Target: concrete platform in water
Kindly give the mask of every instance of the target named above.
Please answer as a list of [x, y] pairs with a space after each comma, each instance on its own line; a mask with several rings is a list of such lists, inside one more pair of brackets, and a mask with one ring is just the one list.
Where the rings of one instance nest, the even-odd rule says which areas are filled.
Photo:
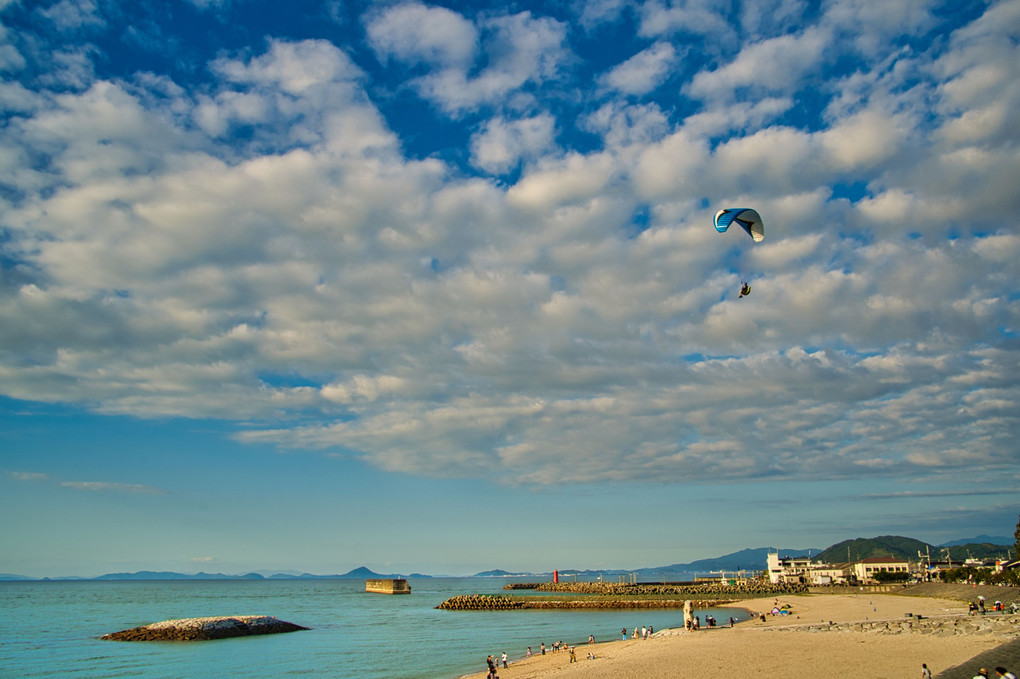
[[405, 579], [368, 579], [366, 583], [365, 591], [368, 592], [388, 594], [408, 594], [412, 592], [410, 587]]

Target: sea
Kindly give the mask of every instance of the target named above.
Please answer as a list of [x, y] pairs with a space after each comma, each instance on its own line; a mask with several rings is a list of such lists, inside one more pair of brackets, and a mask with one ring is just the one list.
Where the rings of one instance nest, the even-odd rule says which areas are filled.
[[[470, 578], [411, 578], [412, 594], [389, 595], [364, 592], [364, 581], [338, 579], [294, 580], [22, 581], [0, 582], [0, 677], [83, 679], [121, 677], [183, 679], [224, 679], [256, 676], [379, 679], [451, 679], [486, 670], [486, 656], [506, 653], [512, 661], [524, 657], [529, 646], [535, 654], [543, 641], [548, 649], [557, 641], [582, 646], [592, 634], [598, 642], [620, 639], [623, 627], [650, 626], [657, 630], [683, 626], [682, 610], [579, 610], [443, 611], [434, 607], [457, 594], [503, 594], [507, 578], [474, 577]], [[196, 642], [117, 642], [100, 640], [101, 635], [169, 619], [228, 615], [270, 615], [311, 629], [292, 633]], [[739, 609], [702, 609], [695, 612], [726, 622], [731, 616], [746, 620], [747, 614]], [[586, 644], [577, 654], [583, 658], [588, 651]]]

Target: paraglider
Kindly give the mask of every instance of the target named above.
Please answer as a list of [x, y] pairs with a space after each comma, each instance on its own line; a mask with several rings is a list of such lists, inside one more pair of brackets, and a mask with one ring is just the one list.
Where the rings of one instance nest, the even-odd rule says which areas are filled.
[[761, 242], [764, 238], [764, 224], [759, 214], [755, 209], [741, 208], [734, 209], [722, 209], [717, 212], [714, 219], [714, 224], [717, 231], [721, 233], [726, 232], [730, 225], [735, 222], [744, 229], [755, 242]]
[[[764, 238], [764, 225], [761, 217], [756, 210], [747, 208], [726, 208], [718, 211], [714, 218], [714, 226], [719, 233], [725, 233], [731, 224], [735, 223], [745, 230], [754, 242], [761, 242]], [[738, 299], [750, 294], [752, 288], [746, 281], [742, 281], [740, 292]]]

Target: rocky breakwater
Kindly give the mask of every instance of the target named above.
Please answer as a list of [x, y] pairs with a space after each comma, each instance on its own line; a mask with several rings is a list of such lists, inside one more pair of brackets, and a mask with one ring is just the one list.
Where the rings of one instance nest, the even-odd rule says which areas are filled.
[[[650, 599], [615, 597], [597, 597], [578, 599], [502, 596], [494, 595], [458, 595], [446, 600], [435, 608], [443, 610], [490, 611], [498, 610], [603, 609], [654, 609], [659, 608], [682, 609], [685, 603], [684, 599]], [[733, 602], [730, 600], [697, 600], [692, 603], [696, 608], [706, 608], [719, 606]]]
[[525, 602], [518, 598], [509, 596], [479, 595], [458, 595], [446, 600], [435, 608], [443, 610], [514, 610], [526, 608]]
[[792, 631], [826, 633], [868, 633], [892, 635], [907, 634], [918, 634], [938, 636], [985, 635], [1006, 640], [1020, 638], [1020, 615], [1007, 614], [1005, 615], [971, 616], [939, 616], [931, 617], [911, 616], [901, 619], [831, 623], [818, 623], [760, 628], [766, 632], [777, 632]]
[[589, 595], [612, 596], [681, 596], [687, 598], [726, 599], [756, 598], [766, 596], [786, 595], [807, 592], [807, 586], [798, 584], [778, 584], [755, 582], [733, 585], [723, 585], [715, 583], [695, 584], [653, 584], [649, 583], [635, 584], [599, 582], [562, 582], [558, 583], [544, 582], [542, 583], [513, 583], [504, 587], [509, 590], [518, 589], [529, 589], [542, 592], [564, 592]]
[[105, 635], [100, 639], [118, 641], [181, 641], [208, 640], [244, 636], [283, 633], [309, 629], [268, 616], [222, 616], [168, 620]]

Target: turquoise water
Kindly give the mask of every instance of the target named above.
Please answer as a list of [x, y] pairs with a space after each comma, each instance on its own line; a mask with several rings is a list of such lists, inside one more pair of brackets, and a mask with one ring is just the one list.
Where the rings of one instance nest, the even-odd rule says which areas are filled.
[[[412, 594], [393, 596], [365, 593], [363, 580], [0, 582], [0, 675], [6, 678], [39, 677], [97, 678], [122, 677], [212, 679], [242, 676], [347, 677], [363, 679], [451, 679], [470, 672], [484, 671], [486, 655], [506, 652], [512, 659], [522, 657], [527, 647], [551, 646], [554, 641], [582, 644], [593, 633], [598, 641], [620, 639], [620, 628], [649, 625], [657, 629], [682, 626], [682, 610], [460, 612], [435, 610], [435, 606], [455, 594], [501, 593], [506, 580], [498, 578], [432, 578], [411, 580]], [[178, 642], [140, 643], [99, 641], [101, 635], [166, 619], [241, 614], [271, 615], [312, 629], [296, 633], [187, 643]], [[734, 610], [712, 611], [721, 622], [736, 614]]]

